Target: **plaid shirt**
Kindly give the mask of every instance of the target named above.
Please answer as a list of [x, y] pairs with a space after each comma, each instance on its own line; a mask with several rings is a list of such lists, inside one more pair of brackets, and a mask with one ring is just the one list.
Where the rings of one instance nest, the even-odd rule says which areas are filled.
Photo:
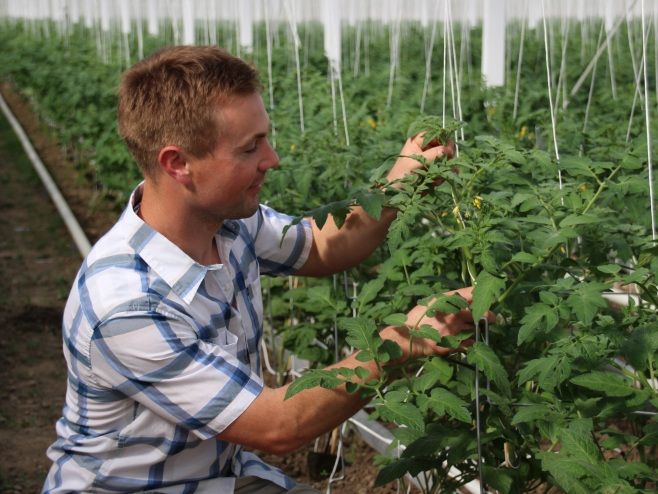
[[141, 220], [135, 212], [142, 195], [139, 187], [116, 225], [94, 246], [77, 275], [64, 313], [63, 328], [64, 349], [68, 370], [68, 386], [63, 414], [56, 427], [58, 438], [47, 452], [53, 463], [42, 492], [92, 492], [233, 493], [235, 477], [250, 475], [267, 479], [289, 489], [295, 482], [240, 447], [215, 437], [242, 414], [263, 389], [259, 350], [263, 316], [259, 274], [291, 274], [305, 262], [313, 239], [308, 222], [289, 229], [281, 246], [282, 228], [292, 220], [263, 205], [251, 218], [226, 221], [215, 238], [223, 264], [204, 266], [195, 262], [180, 249]]

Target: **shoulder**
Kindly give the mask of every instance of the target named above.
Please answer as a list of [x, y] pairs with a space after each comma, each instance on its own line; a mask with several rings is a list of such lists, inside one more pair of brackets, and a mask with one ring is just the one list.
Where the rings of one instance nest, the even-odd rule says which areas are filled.
[[133, 245], [134, 236], [128, 232], [118, 223], [96, 243], [84, 260], [74, 282], [67, 306], [79, 307], [93, 325], [119, 311], [134, 309], [149, 310], [150, 301], [155, 293], [150, 289], [149, 268]]

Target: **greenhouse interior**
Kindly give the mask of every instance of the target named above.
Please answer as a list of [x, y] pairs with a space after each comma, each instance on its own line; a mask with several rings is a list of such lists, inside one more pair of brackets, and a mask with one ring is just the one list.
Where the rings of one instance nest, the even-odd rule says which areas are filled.
[[[114, 226], [139, 183], [149, 180], [122, 137], [116, 114], [122, 73], [171, 46], [217, 46], [257, 71], [259, 97], [270, 124], [264, 140], [277, 157], [259, 191], [261, 208], [287, 215], [274, 243], [283, 250], [290, 232], [353, 231], [354, 216], [387, 226], [381, 241], [362, 262], [325, 276], [303, 276], [294, 269], [265, 269], [270, 259], [261, 260], [260, 292], [248, 295], [262, 305], [253, 343], [259, 386], [286, 390], [284, 405], [314, 393], [361, 401], [363, 408], [296, 451], [284, 454], [258, 453], [267, 468], [282, 469], [283, 477], [326, 493], [646, 493], [658, 491], [658, 254], [654, 168], [658, 143], [658, 0], [0, 0], [0, 104], [4, 114], [0, 137], [3, 181], [3, 301], [0, 347], [4, 403], [0, 407], [0, 437], [7, 448], [0, 470], [1, 492], [244, 492], [203, 489], [207, 479], [183, 486], [169, 479], [177, 456], [211, 440], [164, 413], [184, 438], [174, 448], [156, 433], [141, 445], [144, 457], [167, 448], [168, 459], [151, 465], [149, 484], [119, 482], [120, 468], [84, 449], [62, 445], [62, 420], [73, 421], [69, 397], [78, 371], [67, 329], [62, 356], [62, 319], [69, 292], [83, 284], [98, 240]], [[150, 406], [147, 389], [159, 386], [146, 375], [130, 393], [125, 386], [110, 389], [139, 408]], [[64, 487], [71, 463], [94, 477], [93, 487]], [[450, 324], [467, 312], [470, 322], [465, 331], [438, 332], [428, 319]], [[75, 432], [105, 442], [124, 432], [109, 428], [90, 433], [85, 421]], [[384, 328], [403, 328], [408, 348], [384, 337]], [[388, 173], [405, 160], [414, 170], [398, 178]], [[414, 354], [418, 342], [441, 349]], [[411, 156], [404, 154], [409, 142], [419, 142]], [[100, 322], [92, 338], [105, 339]], [[455, 291], [473, 286], [468, 298]], [[355, 355], [356, 367], [340, 366]], [[42, 198], [44, 210], [31, 205]]]

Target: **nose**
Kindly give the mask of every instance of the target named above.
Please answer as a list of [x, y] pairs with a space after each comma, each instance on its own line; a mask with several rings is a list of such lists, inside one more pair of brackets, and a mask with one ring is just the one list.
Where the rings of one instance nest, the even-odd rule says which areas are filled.
[[266, 155], [262, 161], [260, 165], [261, 171], [265, 172], [266, 171], [271, 168], [275, 168], [279, 166], [279, 159], [278, 155], [269, 142], [267, 141]]

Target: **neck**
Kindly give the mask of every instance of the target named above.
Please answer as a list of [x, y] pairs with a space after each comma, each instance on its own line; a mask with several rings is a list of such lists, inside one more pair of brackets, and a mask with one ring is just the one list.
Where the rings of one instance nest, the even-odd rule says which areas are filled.
[[152, 180], [146, 179], [144, 183], [139, 215], [146, 223], [176, 245], [195, 261], [202, 265], [217, 264], [221, 262], [215, 242], [215, 235], [224, 222], [210, 220], [195, 214], [176, 190], [170, 190], [164, 180], [156, 184]]

